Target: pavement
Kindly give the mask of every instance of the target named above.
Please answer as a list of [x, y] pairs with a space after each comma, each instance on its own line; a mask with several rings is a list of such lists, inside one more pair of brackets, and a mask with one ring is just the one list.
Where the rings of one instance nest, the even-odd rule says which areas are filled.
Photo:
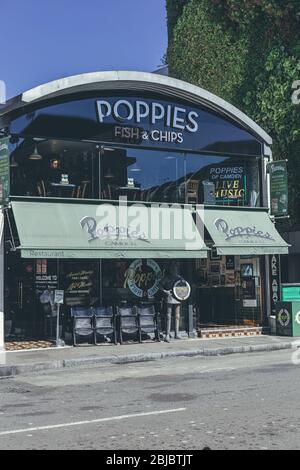
[[233, 354], [267, 352], [300, 348], [300, 343], [297, 338], [270, 336], [264, 336], [212, 339], [190, 339], [174, 340], [170, 343], [160, 342], [151, 342], [135, 343], [119, 345], [109, 344], [97, 346], [85, 346], [45, 349], [32, 351], [0, 352], [0, 378], [9, 377], [31, 373], [37, 373], [44, 371], [100, 364], [128, 364], [138, 362], [144, 362], [177, 357], [218, 356]]

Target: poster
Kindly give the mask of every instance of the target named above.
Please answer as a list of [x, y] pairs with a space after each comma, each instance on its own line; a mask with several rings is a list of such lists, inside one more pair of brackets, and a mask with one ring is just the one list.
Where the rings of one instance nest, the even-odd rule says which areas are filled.
[[45, 291], [54, 291], [58, 286], [58, 282], [57, 265], [56, 261], [50, 260], [45, 260], [37, 259], [36, 262], [35, 281], [36, 289], [36, 293], [38, 297]]
[[65, 301], [67, 305], [72, 306], [78, 306], [82, 305], [87, 306], [93, 305], [98, 300], [98, 296], [94, 278], [95, 273], [93, 269], [72, 270], [66, 274], [65, 279]]
[[226, 256], [226, 270], [231, 271], [235, 269], [235, 256], [231, 255], [227, 255], [229, 256]]
[[215, 188], [215, 192], [216, 204], [244, 205], [246, 198], [246, 178], [244, 166], [236, 166], [228, 166], [214, 167], [210, 168], [209, 180], [214, 183]]
[[0, 205], [7, 204], [9, 202], [10, 186], [10, 173], [9, 150], [9, 138], [2, 138], [0, 141]]
[[270, 175], [270, 186], [271, 208], [271, 215], [278, 217], [288, 217], [288, 185], [287, 162], [284, 160], [269, 163], [267, 169]]

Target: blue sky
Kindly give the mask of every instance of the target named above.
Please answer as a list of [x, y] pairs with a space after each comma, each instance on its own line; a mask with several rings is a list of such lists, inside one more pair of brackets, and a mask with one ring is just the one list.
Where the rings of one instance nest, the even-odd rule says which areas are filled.
[[1, 34], [0, 79], [6, 82], [7, 96], [9, 98], [35, 86], [61, 77], [79, 73], [103, 70], [129, 70], [152, 71], [159, 67], [167, 46], [167, 34], [165, 0], [0, 0]]

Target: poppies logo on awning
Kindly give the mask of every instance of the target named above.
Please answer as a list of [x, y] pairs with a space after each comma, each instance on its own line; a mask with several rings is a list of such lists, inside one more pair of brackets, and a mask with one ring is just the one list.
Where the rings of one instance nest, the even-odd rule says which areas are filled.
[[215, 226], [219, 232], [225, 234], [225, 241], [240, 237], [253, 237], [262, 239], [270, 241], [275, 241], [273, 237], [267, 232], [259, 230], [254, 226], [253, 227], [249, 226], [239, 226], [230, 228], [227, 222], [223, 219], [220, 218], [215, 221]]
[[95, 218], [86, 216], [80, 222], [82, 229], [86, 229], [90, 236], [88, 241], [91, 242], [101, 239], [122, 240], [122, 239], [139, 240], [149, 242], [146, 237], [144, 233], [134, 229], [130, 227], [119, 227], [106, 224], [104, 227], [99, 227]]

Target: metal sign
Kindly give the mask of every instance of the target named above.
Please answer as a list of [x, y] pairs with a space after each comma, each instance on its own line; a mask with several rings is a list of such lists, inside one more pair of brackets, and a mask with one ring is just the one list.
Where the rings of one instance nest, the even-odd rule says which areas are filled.
[[9, 138], [0, 139], [0, 205], [7, 204], [9, 202], [10, 186], [10, 173], [9, 150]]
[[64, 291], [62, 290], [55, 290], [54, 301], [55, 304], [60, 305], [64, 303]]
[[286, 160], [282, 160], [268, 164], [267, 170], [270, 175], [270, 187], [271, 209], [271, 214], [276, 217], [288, 217], [288, 181], [287, 164]]

